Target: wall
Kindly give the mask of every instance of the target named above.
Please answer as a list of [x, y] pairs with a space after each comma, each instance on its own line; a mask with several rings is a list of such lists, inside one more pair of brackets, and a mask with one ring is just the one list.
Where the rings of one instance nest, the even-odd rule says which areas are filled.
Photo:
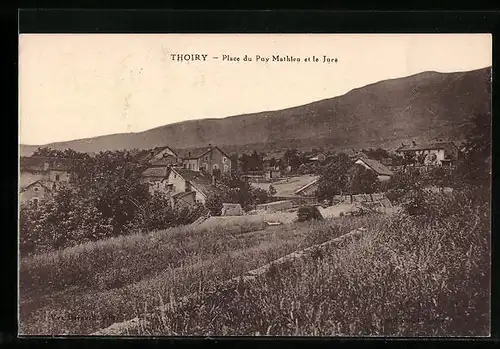
[[[177, 174], [173, 171], [171, 171], [171, 172], [168, 179], [168, 183], [173, 185], [172, 191], [168, 194], [173, 195], [177, 193], [184, 192], [186, 191], [186, 181], [181, 176]], [[206, 199], [205, 195], [193, 185], [191, 185], [191, 190], [195, 192], [195, 195], [194, 200], [204, 204]]]
[[265, 210], [268, 212], [272, 212], [281, 211], [293, 208], [292, 201], [288, 200], [284, 200], [286, 201], [280, 201], [263, 204], [257, 205], [256, 208], [258, 210]]
[[221, 170], [221, 173], [230, 173], [231, 169], [231, 160], [227, 157], [217, 148], [213, 148], [212, 150], [198, 159], [198, 169], [205, 167], [208, 173], [212, 174], [215, 167]]
[[44, 186], [39, 183], [36, 183], [20, 193], [19, 197], [19, 201], [20, 203], [35, 199], [35, 198], [40, 199], [48, 197], [50, 197], [50, 191], [47, 190]]
[[46, 180], [49, 178], [48, 177], [45, 173], [41, 172], [34, 172], [22, 171], [24, 172], [20, 172], [19, 185], [19, 187], [23, 187], [28, 185], [36, 181], [41, 180]]
[[149, 186], [148, 191], [149, 189], [150, 194], [154, 194], [156, 192], [166, 194], [170, 193], [168, 187], [166, 187], [167, 181], [162, 177], [147, 177], [142, 179], [142, 183], [147, 183]]
[[378, 175], [377, 177], [379, 181], [386, 181], [390, 180], [391, 176], [385, 175]]
[[195, 171], [199, 171], [199, 166], [198, 159], [185, 159], [183, 162], [184, 168]]
[[175, 194], [181, 192], [185, 192], [186, 190], [186, 184], [184, 179], [174, 171], [171, 171], [169, 176], [168, 179], [168, 184], [172, 184], [173, 186], [171, 194]]
[[[70, 178], [70, 177], [69, 173], [65, 171], [55, 170], [50, 170], [48, 175], [49, 181], [54, 182], [65, 182], [65, 183], [69, 182]], [[59, 180], [55, 179], [57, 178], [57, 175], [59, 175]]]
[[194, 186], [192, 186], [192, 192], [193, 190], [196, 194], [195, 195], [195, 201], [200, 203], [205, 204], [206, 200], [204, 193], [199, 190]]
[[440, 162], [445, 159], [445, 153], [444, 149], [436, 149], [434, 150], [422, 150], [416, 151], [416, 153], [417, 157], [421, 155], [435, 154], [437, 158], [437, 161]]
[[317, 188], [318, 190], [318, 182], [315, 183], [311, 185], [307, 188], [301, 192], [300, 193], [299, 195], [304, 196], [314, 196], [316, 193]]

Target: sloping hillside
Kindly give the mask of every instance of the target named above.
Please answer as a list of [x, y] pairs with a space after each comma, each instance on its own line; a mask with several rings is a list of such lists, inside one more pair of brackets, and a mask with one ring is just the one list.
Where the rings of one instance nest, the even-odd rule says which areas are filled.
[[204, 146], [210, 143], [226, 146], [263, 149], [289, 147], [315, 147], [319, 146], [342, 147], [383, 146], [389, 147], [399, 144], [401, 140], [413, 138], [423, 140], [440, 138], [447, 139], [461, 139], [467, 127], [467, 122], [473, 114], [490, 110], [491, 100], [491, 67], [468, 72], [450, 73], [425, 72], [407, 77], [383, 81], [352, 90], [344, 95], [288, 109], [233, 116], [220, 119], [206, 119], [189, 121], [167, 125], [139, 133], [118, 134], [51, 144], [47, 145], [56, 149], [72, 148], [78, 151], [91, 152], [120, 149], [147, 148], [167, 144], [177, 148], [187, 148]]

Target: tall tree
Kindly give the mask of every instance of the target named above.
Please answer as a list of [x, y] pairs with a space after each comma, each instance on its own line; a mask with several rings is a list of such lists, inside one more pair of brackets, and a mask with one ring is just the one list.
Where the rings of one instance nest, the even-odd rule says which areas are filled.
[[326, 165], [319, 169], [320, 179], [319, 177], [317, 195], [320, 200], [327, 199], [331, 199], [335, 195], [345, 193], [348, 188], [348, 170], [353, 165], [347, 154], [341, 153], [331, 157]]

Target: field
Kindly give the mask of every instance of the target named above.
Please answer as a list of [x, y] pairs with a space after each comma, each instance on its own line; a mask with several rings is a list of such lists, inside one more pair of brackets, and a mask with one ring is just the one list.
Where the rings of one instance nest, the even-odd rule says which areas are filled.
[[304, 175], [300, 176], [292, 177], [272, 183], [251, 183], [252, 187], [258, 188], [267, 191], [269, 190], [269, 186], [271, 185], [277, 190], [275, 195], [279, 197], [284, 196], [282, 197], [296, 196], [295, 191], [310, 183], [319, 178], [318, 176], [308, 175]]
[[[334, 217], [321, 222], [289, 223], [270, 227], [258, 216], [210, 219], [198, 226], [191, 226], [100, 241], [23, 259], [20, 265], [21, 281], [20, 328], [22, 334], [89, 334], [115, 323], [139, 317], [139, 325], [127, 329], [129, 335], [245, 335], [410, 336], [487, 336], [490, 330], [490, 218], [487, 203], [479, 204], [455, 193], [453, 197], [436, 197], [425, 215], [409, 217], [406, 213], [373, 214], [356, 217]], [[275, 267], [251, 282], [223, 288], [221, 283], [298, 250], [327, 241], [360, 227], [366, 228], [361, 239], [340, 247], [323, 250], [307, 258]], [[182, 297], [194, 293], [198, 295], [184, 303], [179, 302]]]
[[211, 221], [196, 227], [189, 226], [150, 233], [146, 235], [131, 235], [81, 245], [54, 252], [22, 259], [20, 263], [20, 332], [24, 334], [88, 334], [117, 322], [129, 319], [149, 308], [159, 305], [163, 299], [176, 299], [197, 290], [208, 288], [301, 248], [327, 240], [366, 224], [371, 218], [363, 217], [353, 220], [295, 223], [272, 227], [267, 227], [264, 221], [253, 216]]

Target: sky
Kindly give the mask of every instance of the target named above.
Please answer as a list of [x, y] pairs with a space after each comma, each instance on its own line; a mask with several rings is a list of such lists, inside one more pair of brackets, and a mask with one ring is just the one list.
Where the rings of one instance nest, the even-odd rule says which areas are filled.
[[[472, 70], [492, 66], [492, 40], [490, 34], [348, 34], [229, 34], [21, 34], [19, 41], [19, 143], [37, 145], [116, 133], [137, 132], [168, 124], [192, 119], [213, 118], [270, 110], [278, 110], [344, 94], [353, 89], [382, 80], [407, 76], [426, 71], [451, 72]], [[205, 61], [173, 61], [171, 54], [207, 54]], [[301, 62], [272, 62], [272, 55], [300, 57]], [[240, 58], [240, 62], [223, 60], [223, 55]], [[337, 62], [323, 63], [323, 56], [336, 58]], [[271, 58], [268, 62], [255, 60], [256, 55]], [[319, 62], [306, 62], [304, 58], [316, 56]], [[242, 61], [246, 54], [253, 61]]]

